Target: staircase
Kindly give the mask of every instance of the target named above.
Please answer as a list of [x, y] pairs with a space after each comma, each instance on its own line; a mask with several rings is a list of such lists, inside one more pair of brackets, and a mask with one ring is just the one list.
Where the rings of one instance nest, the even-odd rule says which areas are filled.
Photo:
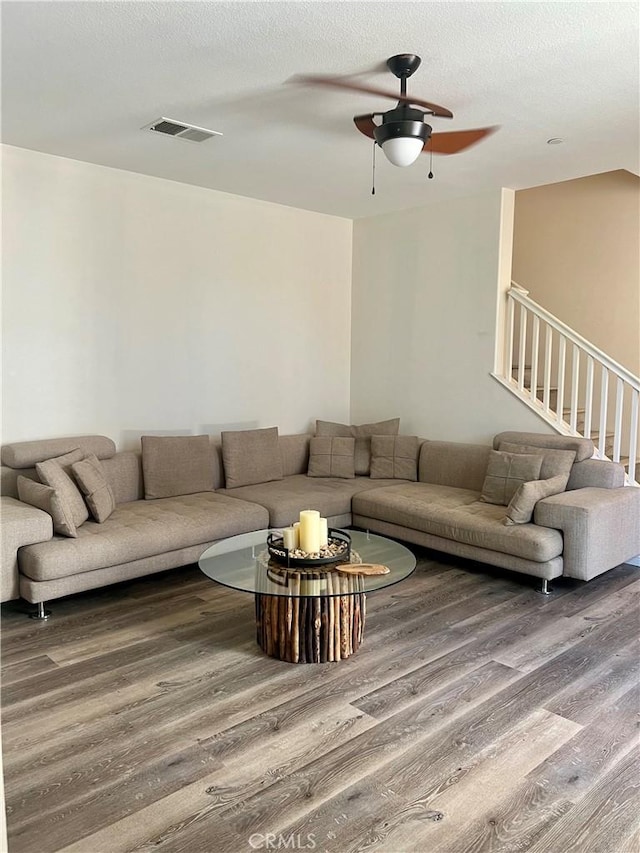
[[640, 485], [639, 434], [639, 419], [640, 379], [612, 359], [529, 298], [527, 291], [513, 282], [507, 294], [506, 327], [504, 342], [503, 365], [492, 375], [559, 433], [592, 438], [596, 448], [596, 456], [624, 464], [628, 485]]

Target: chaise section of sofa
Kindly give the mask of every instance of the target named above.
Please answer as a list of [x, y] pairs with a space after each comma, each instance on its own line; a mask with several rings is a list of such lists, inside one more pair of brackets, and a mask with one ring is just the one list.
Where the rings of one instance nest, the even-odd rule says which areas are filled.
[[491, 447], [448, 442], [426, 441], [421, 445], [418, 482], [355, 494], [353, 500], [353, 524], [359, 527], [448, 553], [534, 576], [546, 581], [563, 575], [588, 580], [640, 553], [640, 489], [625, 488], [623, 466], [606, 461], [592, 459], [593, 443], [587, 439], [532, 433], [504, 432], [494, 438], [494, 448], [516, 445], [541, 450], [569, 450], [576, 454], [566, 491], [537, 501], [532, 522], [506, 526], [504, 522], [507, 507], [483, 502], [481, 498]]

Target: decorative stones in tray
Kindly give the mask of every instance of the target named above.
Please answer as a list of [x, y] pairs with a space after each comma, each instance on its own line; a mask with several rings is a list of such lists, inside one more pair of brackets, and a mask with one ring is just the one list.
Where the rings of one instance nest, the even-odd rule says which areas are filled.
[[322, 547], [319, 554], [315, 555], [309, 554], [299, 549], [289, 550], [284, 547], [283, 538], [274, 532], [267, 536], [267, 546], [270, 557], [277, 562], [288, 567], [313, 567], [335, 563], [341, 561], [349, 562], [351, 554], [351, 539], [348, 533], [338, 529], [328, 528], [328, 545]]

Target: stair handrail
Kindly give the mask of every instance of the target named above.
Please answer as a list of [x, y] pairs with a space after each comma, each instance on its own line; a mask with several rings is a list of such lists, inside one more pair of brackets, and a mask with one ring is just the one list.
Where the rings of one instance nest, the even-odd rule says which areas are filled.
[[537, 315], [567, 339], [578, 346], [613, 373], [626, 382], [635, 390], [640, 392], [640, 378], [599, 349], [528, 296], [530, 292], [512, 280], [510, 289], [507, 291], [507, 295]]

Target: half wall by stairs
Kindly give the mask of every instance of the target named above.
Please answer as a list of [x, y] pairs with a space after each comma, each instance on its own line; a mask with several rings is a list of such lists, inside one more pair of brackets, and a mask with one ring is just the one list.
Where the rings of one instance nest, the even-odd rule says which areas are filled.
[[593, 439], [597, 456], [624, 464], [629, 485], [640, 485], [640, 462], [637, 451], [640, 446], [639, 421], [640, 379], [529, 298], [527, 291], [513, 282], [507, 294], [505, 349], [502, 367], [492, 375], [560, 434], [585, 436]]

